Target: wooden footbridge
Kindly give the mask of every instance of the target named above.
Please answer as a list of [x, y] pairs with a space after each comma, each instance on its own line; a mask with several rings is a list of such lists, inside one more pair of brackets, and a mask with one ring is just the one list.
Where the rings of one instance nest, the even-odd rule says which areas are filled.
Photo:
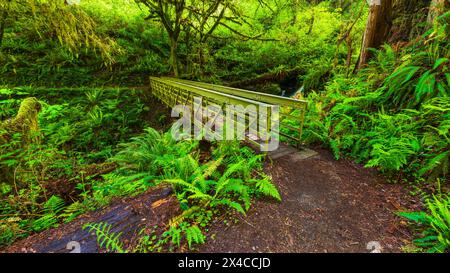
[[[270, 124], [274, 107], [279, 107], [279, 125], [277, 130], [271, 132], [272, 135], [279, 135], [281, 141], [286, 142], [298, 147], [300, 144], [305, 114], [307, 107], [306, 101], [263, 93], [217, 85], [205, 83], [165, 77], [164, 78], [150, 77], [150, 86], [152, 94], [167, 106], [172, 108], [178, 105], [194, 105], [194, 98], [202, 97], [202, 103], [204, 107], [211, 105], [219, 106], [224, 110], [227, 105], [241, 106], [245, 108], [252, 105], [258, 111], [263, 108], [268, 109], [267, 116]], [[257, 137], [250, 135], [245, 136], [251, 142], [257, 142]], [[248, 121], [248, 116], [245, 121]]]

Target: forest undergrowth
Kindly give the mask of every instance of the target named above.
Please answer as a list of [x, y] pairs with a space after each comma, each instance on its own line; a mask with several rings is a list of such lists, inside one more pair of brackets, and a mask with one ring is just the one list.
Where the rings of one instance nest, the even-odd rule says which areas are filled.
[[[336, 159], [349, 158], [383, 174], [387, 182], [402, 184], [423, 200], [424, 212], [394, 212], [414, 223], [411, 227], [417, 234], [415, 251], [444, 252], [450, 248], [450, 199], [448, 183], [450, 160], [450, 42], [450, 11], [432, 6], [437, 1], [393, 1], [391, 29], [381, 45], [368, 51], [372, 58], [360, 67], [366, 24], [370, 9], [364, 1], [226, 1], [190, 1], [179, 14], [171, 5], [158, 12], [148, 1], [100, 0], [82, 0], [79, 5], [67, 5], [62, 1], [30, 0], [0, 0], [0, 183], [0, 248], [30, 235], [71, 221], [81, 215], [108, 205], [116, 199], [140, 194], [161, 184], [172, 186], [183, 213], [171, 221], [164, 234], [143, 234], [138, 249], [124, 249], [119, 234], [113, 234], [108, 223], [87, 224], [85, 229], [96, 233], [100, 245], [114, 252], [148, 252], [174, 250], [187, 243], [190, 249], [204, 242], [210, 223], [228, 209], [245, 215], [255, 198], [266, 196], [282, 202], [278, 191], [262, 168], [266, 158], [237, 142], [174, 141], [168, 131], [171, 121], [167, 110], [160, 107], [145, 90], [149, 76], [175, 75], [187, 79], [233, 86], [272, 94], [298, 97], [308, 101], [302, 140], [304, 146], [321, 146], [331, 150]], [[159, 17], [161, 13], [171, 18], [172, 26]], [[283, 123], [296, 125], [297, 120], [287, 119]], [[298, 137], [295, 132], [287, 130], [286, 134]]]

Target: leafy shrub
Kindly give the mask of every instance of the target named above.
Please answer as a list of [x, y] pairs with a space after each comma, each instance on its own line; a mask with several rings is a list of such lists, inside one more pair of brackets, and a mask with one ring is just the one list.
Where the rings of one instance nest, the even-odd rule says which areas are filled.
[[[106, 200], [101, 200], [99, 192], [90, 191], [97, 181], [85, 174], [99, 161], [103, 161], [117, 150], [119, 142], [129, 138], [129, 134], [135, 134], [141, 130], [143, 123], [141, 118], [147, 109], [142, 101], [142, 91], [111, 89], [55, 89], [22, 88], [12, 90], [3, 88], [0, 94], [0, 115], [3, 120], [15, 115], [23, 97], [34, 96], [40, 99], [43, 108], [38, 118], [40, 130], [35, 141], [26, 146], [22, 145], [21, 134], [16, 134], [6, 143], [0, 143], [0, 182], [1, 187], [0, 196], [0, 245], [9, 244], [34, 232], [38, 232], [72, 220], [77, 216], [95, 208], [100, 204], [106, 204]], [[70, 196], [59, 195], [60, 187], [67, 191]], [[15, 172], [4, 174], [4, 167]], [[99, 202], [94, 196], [104, 202]]]

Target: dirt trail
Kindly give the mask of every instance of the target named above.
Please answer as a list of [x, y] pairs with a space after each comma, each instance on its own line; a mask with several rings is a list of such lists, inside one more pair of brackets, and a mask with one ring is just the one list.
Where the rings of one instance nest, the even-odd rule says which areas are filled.
[[[410, 235], [393, 212], [416, 205], [403, 200], [408, 194], [403, 185], [388, 185], [374, 170], [368, 170], [347, 160], [336, 161], [328, 151], [318, 149], [316, 154], [310, 151], [299, 153], [283, 146], [266, 165], [266, 171], [271, 174], [284, 200], [279, 204], [268, 199], [255, 201], [246, 218], [238, 214], [239, 222], [225, 225], [223, 219], [215, 221], [209, 231], [207, 243], [199, 247], [197, 252], [368, 252], [367, 243], [374, 241], [379, 243], [383, 252], [399, 252], [404, 244], [410, 240]], [[81, 241], [82, 252], [98, 252], [99, 250], [94, 236], [80, 229], [84, 223], [106, 221], [113, 225], [113, 232], [124, 232], [125, 246], [134, 245], [138, 237], [137, 233], [145, 226], [150, 227], [157, 225], [161, 228], [173, 217], [181, 212], [175, 198], [168, 189], [154, 189], [138, 197], [124, 199], [107, 208], [89, 214], [59, 228], [42, 232], [17, 243], [2, 251], [11, 252], [70, 252], [65, 248], [69, 241]]]
[[336, 161], [328, 151], [319, 150], [317, 155], [304, 159], [312, 154], [306, 153], [305, 157], [296, 153], [285, 155], [273, 160], [273, 164], [267, 164], [267, 170], [272, 176], [282, 195], [282, 203], [276, 203], [265, 200], [256, 201], [246, 217], [241, 216], [239, 223], [228, 226], [217, 222], [209, 232], [213, 234], [208, 243], [200, 248], [199, 252], [366, 252], [371, 252], [366, 249], [369, 242], [378, 242], [383, 252], [400, 252], [403, 245], [410, 240], [410, 236], [400, 220], [394, 215], [395, 211], [412, 205], [401, 199], [409, 195], [402, 185], [391, 185], [381, 182], [385, 180], [372, 170], [368, 170], [347, 160]]

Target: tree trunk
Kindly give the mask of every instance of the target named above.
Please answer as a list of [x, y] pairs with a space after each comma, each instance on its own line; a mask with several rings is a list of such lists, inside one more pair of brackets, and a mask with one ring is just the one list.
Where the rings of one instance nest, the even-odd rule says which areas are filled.
[[371, 0], [370, 5], [370, 11], [364, 35], [363, 40], [360, 58], [358, 68], [361, 68], [366, 65], [372, 56], [372, 55], [369, 49], [372, 48], [377, 49], [385, 43], [391, 27], [392, 23], [392, 0]]
[[171, 46], [170, 57], [170, 64], [173, 70], [174, 74], [174, 75], [177, 79], [179, 76], [178, 57], [178, 41], [174, 40], [176, 39], [171, 39], [171, 43], [170, 48]]

